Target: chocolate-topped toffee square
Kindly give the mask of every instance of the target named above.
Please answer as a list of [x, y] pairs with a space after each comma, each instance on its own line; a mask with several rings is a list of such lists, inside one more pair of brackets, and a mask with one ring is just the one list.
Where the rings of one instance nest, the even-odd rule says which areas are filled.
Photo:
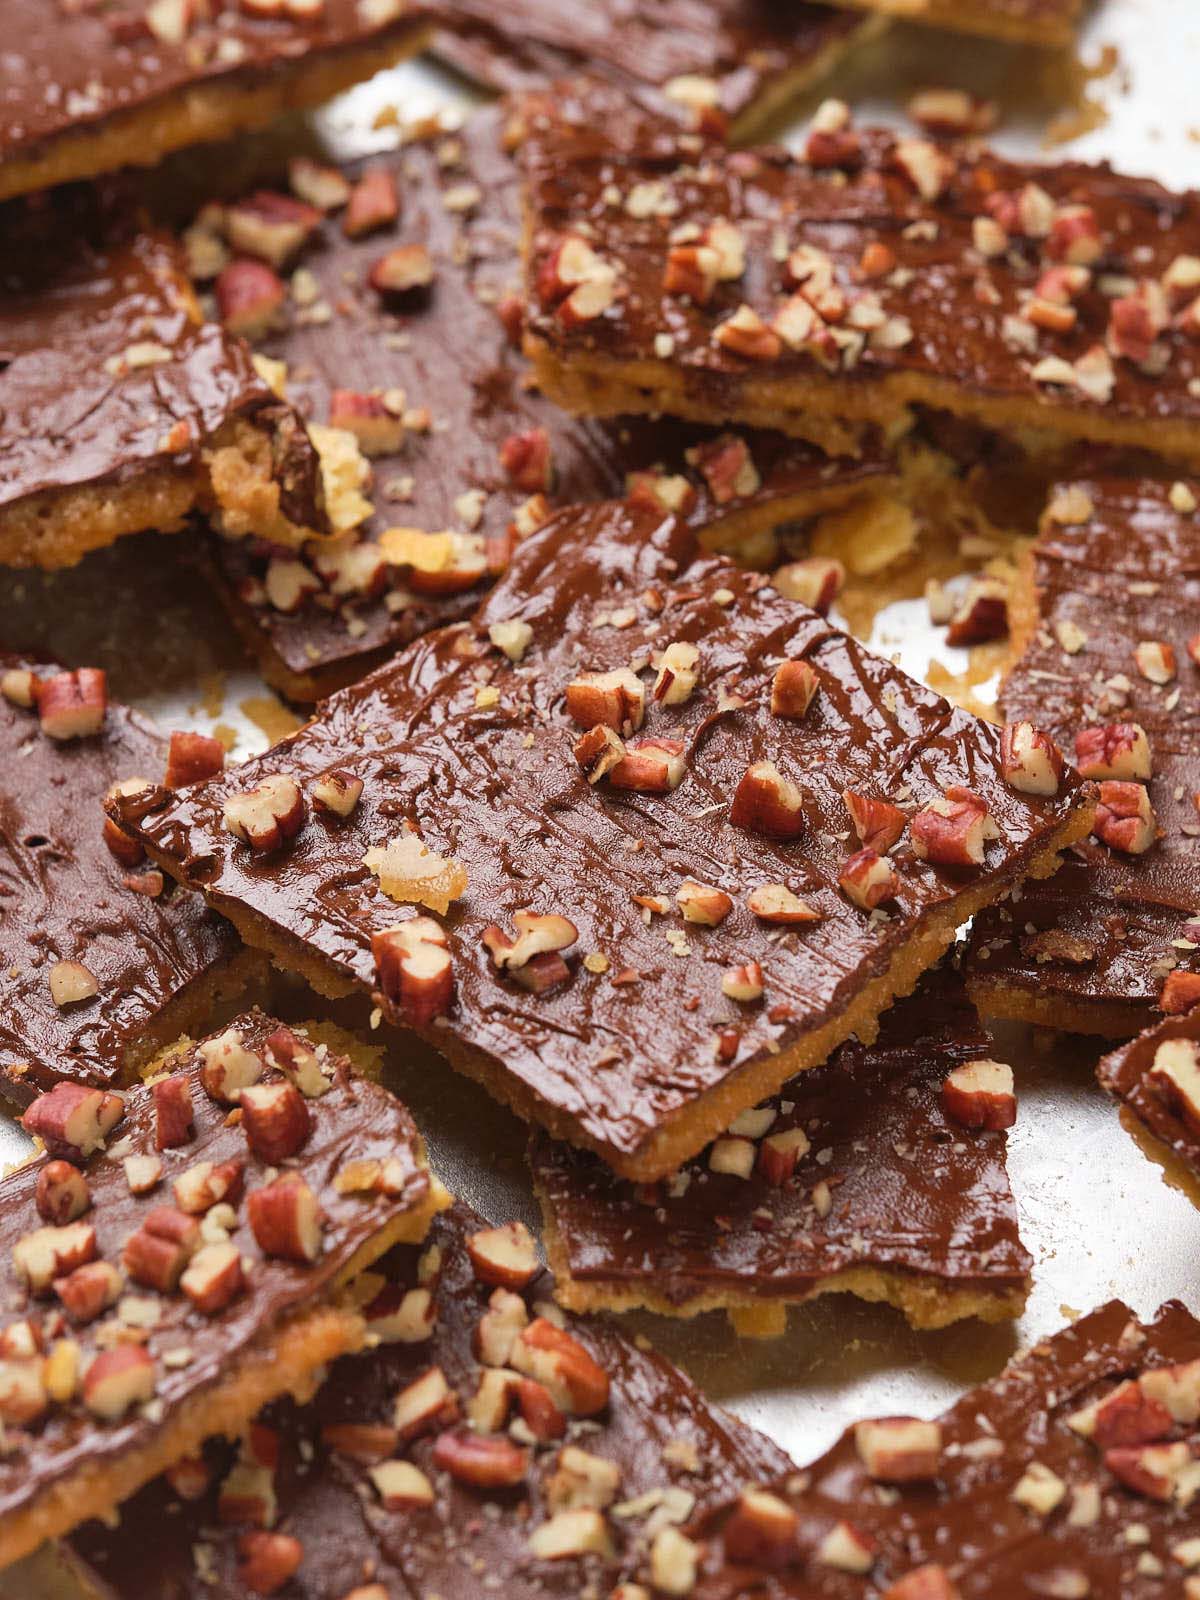
[[590, 5], [563, 6], [555, 0], [514, 0], [501, 9], [476, 0], [454, 0], [442, 9], [445, 23], [434, 38], [433, 52], [474, 80], [500, 91], [526, 90], [580, 71], [596, 74], [650, 110], [744, 141], [834, 66], [850, 46], [878, 33], [881, 20], [854, 16], [801, 0], [616, 0], [594, 0]]
[[248, 0], [225, 6], [141, 2], [129, 6], [77, 4], [70, 0], [8, 0], [6, 49], [0, 60], [0, 199], [127, 167], [151, 165], [173, 150], [265, 126], [289, 111], [317, 104], [420, 49], [428, 37], [428, 23], [404, 0]]
[[734, 152], [643, 118], [609, 124], [602, 96], [583, 86], [528, 97], [526, 279], [531, 311], [525, 343], [545, 392], [579, 414], [659, 412], [712, 423], [775, 426], [843, 451], [867, 425], [902, 432], [918, 404], [1002, 430], [1042, 429], [1056, 442], [1083, 440], [1145, 449], [1180, 459], [1200, 460], [1200, 205], [1196, 195], [1076, 162], [1047, 165], [1013, 163], [976, 146], [855, 127], [841, 101], [822, 106], [797, 156], [776, 147]]
[[146, 226], [124, 196], [102, 187], [73, 186], [46, 196], [12, 201], [0, 209], [0, 515], [0, 565], [61, 567], [123, 535], [149, 529], [179, 531], [192, 509], [203, 507], [233, 535], [256, 534], [291, 546], [329, 532], [319, 455], [298, 414], [264, 381], [242, 341], [203, 321], [175, 241]]
[[[346, 517], [358, 524], [340, 540], [293, 552], [254, 541], [217, 539], [212, 544], [220, 592], [269, 681], [294, 700], [312, 700], [343, 686], [423, 631], [468, 616], [507, 562], [512, 546], [561, 505], [631, 493], [680, 511], [712, 541], [761, 558], [764, 534], [893, 486], [895, 469], [878, 441], [862, 457], [837, 459], [777, 432], [728, 433], [646, 417], [606, 424], [570, 416], [539, 395], [520, 356], [519, 177], [509, 144], [519, 131], [507, 109], [492, 107], [473, 115], [460, 130], [424, 129], [397, 151], [341, 170], [292, 162], [289, 192], [260, 189], [229, 204], [206, 206], [186, 236], [193, 269], [213, 285], [217, 307], [263, 354], [286, 365], [289, 395], [313, 423], [349, 431], [371, 463], [371, 481], [359, 483]], [[257, 312], [249, 312], [236, 288], [246, 275], [269, 286]]]
[[225, 755], [217, 741], [185, 732], [168, 739], [143, 716], [108, 698], [105, 674], [93, 668], [74, 671], [0, 652], [0, 1094], [24, 1102], [63, 1079], [112, 1089], [126, 1083], [164, 1046], [206, 1024], [262, 970], [262, 956], [243, 947], [227, 923], [149, 864], [141, 846], [104, 818], [103, 803], [112, 787], [187, 782], [220, 770]]
[[402, 1596], [606, 1596], [657, 1536], [736, 1493], [746, 1482], [787, 1471], [791, 1463], [780, 1448], [707, 1401], [683, 1373], [609, 1320], [565, 1319], [548, 1305], [552, 1285], [520, 1223], [494, 1227], [462, 1205], [434, 1221], [424, 1250], [400, 1249], [382, 1263], [378, 1292], [365, 1310], [376, 1348], [338, 1362], [311, 1404], [272, 1406], [252, 1429], [242, 1449], [211, 1447], [144, 1491], [128, 1506], [121, 1530], [93, 1524], [76, 1535], [65, 1553], [86, 1588], [127, 1600], [170, 1594], [174, 1600], [227, 1600], [276, 1591], [299, 1600], [401, 1600]]
[[23, 1126], [44, 1143], [44, 1153], [0, 1180], [0, 1415], [6, 1428], [0, 1464], [0, 1566], [92, 1517], [107, 1517], [122, 1500], [215, 1434], [237, 1435], [267, 1401], [283, 1393], [311, 1393], [317, 1368], [363, 1342], [364, 1317], [341, 1289], [395, 1243], [420, 1241], [447, 1198], [426, 1167], [423, 1144], [405, 1108], [386, 1091], [353, 1074], [348, 1059], [255, 1011], [197, 1044], [184, 1040], [161, 1058], [154, 1076], [124, 1095], [62, 1082], [27, 1108]]
[[142, 842], [156, 863], [204, 893], [248, 938], [328, 992], [368, 991], [389, 1020], [413, 1027], [520, 1113], [638, 1180], [663, 1177], [800, 1070], [819, 1064], [850, 1034], [873, 1041], [879, 1013], [936, 962], [966, 918], [1029, 875], [1052, 871], [1059, 850], [1092, 826], [1093, 793], [1029, 724], [1003, 735], [909, 678], [788, 595], [787, 567], [769, 581], [699, 552], [693, 532], [673, 517], [621, 503], [566, 509], [518, 548], [510, 569], [471, 623], [430, 634], [372, 675], [324, 703], [310, 724], [259, 757], [202, 786], [113, 799], [109, 813]]
[[970, 1315], [996, 1321], [1020, 1314], [1028, 1291], [1031, 1260], [1018, 1237], [1016, 1208], [1005, 1169], [1006, 1134], [1017, 1113], [1011, 1068], [989, 1058], [990, 1046], [956, 971], [943, 967], [883, 1015], [874, 1045], [848, 1041], [823, 1065], [801, 1074], [763, 1105], [743, 1113], [702, 1156], [653, 1186], [624, 1184], [593, 1156], [537, 1135], [529, 1159], [546, 1220], [545, 1236], [561, 1302], [577, 1309], [645, 1307], [670, 1316], [724, 1308], [740, 1330], [768, 1336], [784, 1332], [787, 1306], [828, 1292], [847, 1292], [897, 1305], [915, 1327], [937, 1327]]
[[1200, 1178], [1200, 1008], [1200, 980], [1194, 984], [1190, 1007], [1165, 1018], [1134, 1039], [1103, 1057], [1097, 1067], [1098, 1082], [1122, 1105], [1123, 1118], [1155, 1157], [1161, 1157], [1169, 1175], [1184, 1173], [1194, 1181], [1182, 1185], [1196, 1198], [1195, 1180]]
[[1018, 658], [1001, 687], [1001, 704], [1010, 721], [1032, 716], [1062, 747], [1082, 775], [1099, 781], [1100, 808], [1093, 837], [1075, 847], [1053, 879], [1028, 887], [1012, 904], [980, 917], [973, 928], [968, 969], [972, 993], [983, 1011], [1113, 1038], [1135, 1034], [1162, 1012], [1182, 1010], [1200, 994], [1200, 746], [1200, 486], [1193, 482], [1101, 479], [1063, 485], [1053, 493], [1012, 603]]
[[1116, 1299], [1037, 1345], [934, 1421], [894, 1416], [858, 1423], [813, 1464], [763, 1490], [749, 1489], [716, 1516], [699, 1516], [685, 1534], [694, 1580], [685, 1591], [700, 1600], [868, 1600], [1029, 1600], [1049, 1596], [1115, 1600], [1154, 1600], [1166, 1594], [1190, 1600], [1200, 1591], [1196, 1507], [1200, 1484], [1200, 1325], [1180, 1301], [1169, 1302], [1147, 1323]]

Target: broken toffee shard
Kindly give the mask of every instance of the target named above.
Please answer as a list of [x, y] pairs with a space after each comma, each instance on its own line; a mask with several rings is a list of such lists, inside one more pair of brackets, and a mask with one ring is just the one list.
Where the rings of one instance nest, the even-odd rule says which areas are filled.
[[1003, 683], [999, 702], [1011, 724], [1034, 720], [1055, 739], [1082, 775], [1099, 781], [1100, 809], [1094, 834], [1068, 854], [1059, 872], [975, 921], [967, 969], [972, 996], [984, 1012], [1112, 1038], [1136, 1034], [1163, 1011], [1182, 1010], [1200, 983], [1200, 810], [1200, 633], [1200, 526], [1195, 483], [1100, 478], [1061, 486], [1052, 495], [1012, 607], [1018, 659]]
[[911, 426], [914, 406], [934, 407], [1002, 431], [1041, 429], [1057, 443], [1081, 440], [1142, 448], [1178, 460], [1200, 461], [1200, 199], [1098, 166], [1016, 164], [971, 146], [854, 127], [844, 103], [827, 102], [796, 157], [777, 147], [733, 152], [648, 119], [625, 119], [611, 131], [603, 98], [585, 85], [526, 98], [526, 284], [530, 313], [524, 344], [546, 393], [578, 414], [662, 413], [720, 425], [771, 425], [844, 453], [868, 427], [894, 435]]
[[1195, 1506], [1200, 1487], [1197, 1428], [1200, 1417], [1200, 1325], [1180, 1302], [1169, 1302], [1147, 1323], [1115, 1300], [1043, 1342], [934, 1421], [892, 1417], [858, 1423], [813, 1465], [762, 1490], [748, 1490], [716, 1516], [698, 1518], [686, 1531], [694, 1555], [696, 1600], [860, 1600], [992, 1600], [996, 1597], [1087, 1596], [1094, 1600], [1151, 1600], [1167, 1591], [1190, 1600], [1199, 1592], [1200, 1555]]
[[538, 1135], [529, 1160], [545, 1218], [545, 1236], [561, 1302], [575, 1309], [644, 1307], [671, 1316], [724, 1308], [742, 1333], [782, 1334], [788, 1306], [827, 1292], [848, 1292], [895, 1305], [917, 1327], [937, 1327], [970, 1315], [996, 1320], [1019, 1315], [1029, 1289], [1031, 1261], [1018, 1236], [1016, 1208], [1005, 1169], [1006, 1134], [1017, 1113], [1010, 1069], [989, 1059], [989, 1044], [955, 970], [942, 967], [881, 1016], [878, 1039], [869, 1047], [848, 1040], [824, 1065], [800, 1074], [764, 1105], [743, 1113], [703, 1155], [663, 1181], [651, 1186], [623, 1184], [593, 1156]]
[[396, 1242], [419, 1243], [447, 1198], [426, 1167], [422, 1142], [405, 1108], [384, 1090], [353, 1075], [348, 1059], [253, 1011], [218, 1034], [163, 1055], [154, 1078], [123, 1096], [64, 1082], [31, 1104], [23, 1125], [45, 1143], [43, 1154], [0, 1180], [0, 1409], [7, 1445], [0, 1463], [0, 1567], [116, 1505], [214, 1434], [237, 1435], [267, 1401], [283, 1393], [311, 1394], [319, 1367], [363, 1343], [366, 1323], [343, 1288]]
[[160, 1050], [182, 1035], [201, 1030], [261, 971], [261, 955], [242, 946], [224, 921], [149, 865], [140, 846], [104, 818], [103, 799], [114, 785], [136, 786], [178, 776], [180, 753], [199, 750], [218, 771], [223, 753], [215, 741], [184, 733], [169, 742], [145, 717], [108, 698], [104, 672], [86, 668], [75, 671], [0, 652], [0, 1022], [0, 1095], [23, 1103], [61, 1080], [110, 1089], [126, 1084]]
[[851, 46], [879, 33], [883, 19], [850, 15], [799, 0], [644, 0], [632, 7], [619, 0], [595, 0], [587, 6], [562, 6], [554, 0], [516, 0], [500, 10], [479, 0], [454, 0], [442, 12], [448, 21], [435, 36], [433, 52], [471, 78], [493, 89], [507, 92], [544, 87], [546, 83], [582, 71], [603, 79], [647, 108], [743, 141], [770, 122], [790, 101], [826, 74]]
[[622, 503], [567, 509], [518, 547], [512, 566], [471, 624], [434, 633], [323, 705], [309, 724], [256, 760], [175, 795], [161, 788], [110, 802], [109, 812], [163, 868], [204, 893], [247, 937], [328, 993], [371, 992], [388, 1020], [412, 1026], [527, 1119], [598, 1153], [623, 1176], [651, 1180], [670, 1172], [798, 1071], [819, 1064], [850, 1034], [873, 1041], [879, 1013], [936, 963], [965, 919], [1030, 875], [1052, 871], [1058, 852], [1092, 826], [1093, 791], [1070, 772], [1035, 791], [1001, 765], [1001, 731], [956, 710], [763, 578], [698, 552], [694, 534], [674, 518]]
[[[815, 447], [776, 432], [730, 433], [648, 417], [605, 423], [571, 417], [536, 392], [520, 354], [519, 175], [510, 146], [520, 129], [510, 107], [487, 107], [459, 129], [424, 129], [396, 153], [337, 169], [295, 160], [288, 173], [293, 194], [261, 189], [223, 206], [207, 205], [185, 237], [194, 269], [214, 279], [218, 304], [246, 267], [275, 287], [266, 324], [248, 331], [258, 351], [287, 366], [289, 394], [312, 423], [350, 431], [371, 461], [371, 481], [346, 497], [352, 530], [297, 553], [242, 539], [214, 539], [210, 547], [219, 593], [268, 680], [291, 699], [310, 702], [349, 683], [420, 634], [470, 615], [509, 559], [511, 548], [561, 505], [631, 493], [680, 512], [713, 543], [761, 563], [773, 529], [878, 496], [895, 485], [896, 467], [879, 443], [856, 458], [831, 459]], [[356, 222], [370, 193], [379, 195], [372, 227]], [[229, 315], [241, 327], [238, 298]]]
[[430, 33], [425, 20], [402, 0], [292, 0], [274, 7], [251, 2], [216, 9], [159, 3], [140, 11], [62, 4], [57, 0], [10, 0], [4, 15], [9, 37], [0, 73], [0, 199], [114, 171], [122, 167], [155, 164], [171, 151], [267, 125], [288, 111], [315, 105], [422, 48]]
[[[741, 1488], [746, 1481], [787, 1471], [790, 1461], [776, 1445], [709, 1403], [683, 1373], [607, 1319], [569, 1319], [548, 1306], [552, 1285], [520, 1224], [494, 1227], [462, 1205], [434, 1220], [425, 1248], [397, 1250], [370, 1277], [379, 1290], [365, 1311], [377, 1348], [338, 1362], [311, 1404], [271, 1406], [242, 1447], [213, 1447], [148, 1488], [130, 1506], [126, 1525], [145, 1532], [136, 1540], [96, 1522], [78, 1532], [63, 1554], [83, 1588], [122, 1600], [156, 1600], [166, 1583], [175, 1600], [239, 1600], [248, 1592], [267, 1593], [270, 1578], [316, 1600], [396, 1600], [411, 1593], [460, 1600], [501, 1592], [511, 1600], [608, 1593], [651, 1541]], [[254, 1480], [265, 1489], [258, 1504], [243, 1493]]]
[[177, 246], [165, 234], [145, 229], [127, 200], [106, 188], [73, 186], [38, 199], [10, 201], [0, 212], [0, 397], [5, 425], [0, 443], [0, 565], [51, 567], [69, 565], [123, 535], [149, 529], [180, 530], [190, 510], [203, 506], [233, 535], [255, 534], [290, 545], [328, 533], [320, 461], [300, 418], [259, 376], [246, 346], [202, 319]]
[[1162, 1160], [1170, 1177], [1180, 1170], [1193, 1181], [1185, 1186], [1194, 1198], [1198, 1192], [1194, 1181], [1200, 1178], [1200, 1008], [1200, 977], [1188, 973], [1191, 991], [1189, 1008], [1165, 1019], [1101, 1059], [1096, 1070], [1100, 1084], [1122, 1105], [1125, 1121], [1142, 1134], [1150, 1154]]

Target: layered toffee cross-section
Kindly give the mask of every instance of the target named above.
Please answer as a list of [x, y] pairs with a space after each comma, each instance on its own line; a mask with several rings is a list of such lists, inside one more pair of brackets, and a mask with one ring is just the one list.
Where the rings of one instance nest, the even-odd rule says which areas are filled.
[[1200, 979], [1196, 979], [1191, 1008], [1162, 1021], [1101, 1059], [1096, 1070], [1100, 1084], [1122, 1105], [1123, 1119], [1154, 1158], [1161, 1160], [1170, 1178], [1182, 1177], [1181, 1186], [1200, 1199], [1200, 1008]]
[[6, 1446], [0, 1466], [0, 1566], [92, 1517], [107, 1517], [122, 1500], [217, 1433], [236, 1437], [265, 1403], [284, 1393], [310, 1393], [317, 1368], [363, 1343], [366, 1323], [342, 1288], [395, 1243], [419, 1243], [446, 1197], [426, 1167], [422, 1143], [406, 1110], [384, 1090], [353, 1075], [346, 1059], [255, 1011], [239, 1017], [224, 1031], [164, 1055], [153, 1078], [124, 1096], [63, 1083], [30, 1105], [23, 1124], [46, 1145], [42, 1155], [0, 1180], [3, 1325], [0, 1331], [0, 1407]]
[[191, 777], [220, 769], [222, 753], [214, 741], [183, 733], [170, 742], [146, 719], [107, 697], [105, 674], [95, 669], [66, 670], [0, 652], [0, 1094], [22, 1102], [62, 1080], [114, 1089], [129, 1080], [141, 1065], [182, 1034], [200, 1029], [260, 971], [261, 955], [244, 949], [227, 923], [149, 864], [140, 846], [106, 820], [102, 806], [110, 789], [181, 781], [181, 760], [189, 759]]
[[[268, 357], [286, 363], [289, 394], [316, 427], [347, 430], [370, 461], [329, 505], [335, 521], [348, 524], [340, 540], [296, 554], [238, 540], [217, 540], [214, 557], [222, 595], [269, 681], [294, 700], [312, 700], [358, 678], [381, 658], [432, 627], [468, 616], [507, 561], [513, 542], [543, 522], [553, 506], [633, 493], [679, 509], [714, 542], [758, 555], [765, 533], [889, 486], [894, 471], [882, 450], [841, 461], [777, 432], [730, 433], [646, 419], [604, 424], [571, 417], [536, 393], [520, 355], [519, 180], [509, 147], [521, 130], [509, 113], [493, 107], [476, 115], [458, 132], [430, 130], [407, 140], [399, 154], [339, 170], [293, 161], [287, 190], [259, 190], [228, 206], [207, 206], [187, 236], [193, 269], [213, 284], [218, 309]], [[248, 281], [258, 300], [239, 292]]]
[[404, 0], [293, 0], [214, 7], [150, 0], [123, 8], [72, 4], [69, 0], [13, 0], [4, 13], [9, 35], [0, 68], [0, 199], [159, 160], [173, 150], [266, 125], [287, 112], [320, 103], [421, 48], [429, 33], [426, 24]]
[[995, 1321], [1020, 1314], [1027, 1293], [1031, 1260], [1018, 1238], [1016, 1209], [1005, 1171], [1005, 1132], [1017, 1113], [1010, 1068], [989, 1058], [989, 1043], [954, 971], [943, 969], [884, 1014], [874, 1046], [849, 1041], [823, 1066], [804, 1073], [764, 1105], [743, 1114], [703, 1156], [655, 1186], [623, 1184], [594, 1157], [538, 1136], [529, 1155], [561, 1301], [577, 1309], [644, 1307], [673, 1316], [725, 1308], [743, 1332], [782, 1333], [788, 1304], [833, 1291], [896, 1304], [916, 1327], [937, 1327], [969, 1315]]
[[326, 992], [369, 991], [389, 1020], [413, 1027], [520, 1113], [638, 1180], [663, 1177], [800, 1070], [819, 1064], [850, 1034], [873, 1041], [878, 1014], [940, 958], [963, 920], [1029, 875], [1052, 871], [1058, 851], [1092, 826], [1093, 795], [1042, 739], [1036, 771], [1002, 759], [1000, 731], [960, 712], [757, 575], [698, 552], [694, 534], [675, 518], [619, 503], [565, 510], [519, 546], [508, 573], [469, 625], [437, 631], [322, 706], [313, 721], [267, 753], [202, 786], [114, 798], [109, 813], [143, 842], [155, 862], [205, 894], [245, 935]]
[[144, 229], [126, 201], [101, 189], [72, 187], [39, 201], [13, 200], [0, 211], [0, 406], [5, 420], [0, 446], [0, 564], [57, 568], [77, 561], [88, 551], [142, 529], [178, 530], [193, 507], [206, 507], [233, 534], [252, 533], [291, 545], [328, 532], [319, 459], [299, 417], [261, 378], [245, 345], [202, 320], [177, 247], [165, 235]]
[[[328, 1600], [350, 1594], [371, 1600], [409, 1595], [534, 1597], [607, 1594], [657, 1538], [671, 1545], [682, 1522], [736, 1493], [745, 1482], [791, 1466], [783, 1451], [707, 1402], [681, 1372], [612, 1324], [546, 1316], [552, 1284], [538, 1264], [531, 1238], [519, 1224], [493, 1227], [462, 1206], [435, 1221], [425, 1250], [395, 1252], [366, 1315], [379, 1346], [338, 1363], [311, 1404], [273, 1406], [251, 1432], [241, 1453], [211, 1448], [144, 1491], [129, 1507], [122, 1531], [93, 1525], [74, 1538], [63, 1559], [90, 1593], [90, 1582], [118, 1600], [146, 1600], [165, 1591], [182, 1600], [223, 1600], [274, 1590]], [[127, 1537], [133, 1526], [146, 1530], [145, 1542]]]
[[829, 0], [832, 4], [880, 15], [1013, 42], [1052, 46], [1068, 45], [1073, 41], [1083, 10], [1083, 0]]
[[688, 1531], [695, 1580], [685, 1591], [700, 1600], [753, 1596], [758, 1600], [994, 1600], [998, 1597], [1072, 1596], [1106, 1600], [1154, 1600], [1167, 1593], [1190, 1600], [1200, 1591], [1196, 1506], [1200, 1493], [1200, 1325], [1180, 1302], [1168, 1302], [1147, 1324], [1114, 1300], [1018, 1358], [996, 1379], [968, 1393], [937, 1421], [892, 1416], [858, 1423], [812, 1466], [767, 1488], [747, 1490], [718, 1517], [698, 1518]]
[[733, 152], [644, 119], [609, 124], [588, 88], [530, 97], [526, 261], [530, 316], [525, 342], [547, 394], [581, 414], [659, 411], [712, 423], [765, 424], [844, 450], [867, 427], [904, 430], [918, 404], [1002, 430], [1044, 430], [1051, 438], [1120, 444], [1200, 460], [1200, 268], [1200, 204], [1195, 196], [1084, 164], [1020, 165], [968, 145], [854, 127], [841, 101], [823, 106], [796, 156], [776, 148]]
[[531, 89], [581, 71], [595, 74], [651, 110], [676, 116], [688, 124], [743, 140], [762, 127], [794, 97], [827, 73], [851, 45], [878, 32], [879, 20], [853, 16], [801, 0], [636, 0], [595, 0], [587, 6], [563, 6], [555, 0], [517, 0], [500, 10], [479, 0], [454, 0], [442, 10], [448, 21], [435, 38], [434, 53], [476, 81], [503, 92]]
[[1096, 834], [1069, 854], [1058, 874], [977, 921], [971, 940], [969, 970], [973, 996], [985, 1012], [1111, 1037], [1132, 1036], [1161, 1012], [1183, 1010], [1200, 992], [1200, 663], [1200, 486], [1188, 482], [1100, 480], [1064, 485], [1053, 494], [1013, 603], [1014, 637], [1023, 650], [1002, 687], [1001, 702], [1010, 722], [1036, 718], [1082, 774], [1100, 782]]

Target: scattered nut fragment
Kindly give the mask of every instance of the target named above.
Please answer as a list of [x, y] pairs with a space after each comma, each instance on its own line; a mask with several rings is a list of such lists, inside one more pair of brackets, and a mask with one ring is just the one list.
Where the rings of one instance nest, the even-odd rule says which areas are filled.
[[992, 1060], [980, 1059], [962, 1065], [951, 1071], [942, 1084], [941, 1103], [946, 1115], [962, 1126], [973, 1129], [994, 1131], [1009, 1128], [1016, 1122], [1017, 1107], [1012, 1069], [1008, 1065]]
[[676, 892], [675, 898], [686, 921], [705, 926], [716, 926], [723, 922], [733, 909], [733, 901], [723, 890], [686, 880]]
[[795, 839], [805, 828], [804, 802], [800, 789], [781, 774], [773, 762], [760, 761], [749, 767], [740, 781], [731, 806], [730, 821], [736, 826], [780, 840]]
[[540, 1268], [535, 1242], [528, 1229], [521, 1222], [511, 1222], [506, 1225], [483, 1230], [467, 1237], [467, 1249], [475, 1275], [483, 1284], [513, 1291], [525, 1288], [537, 1274]]
[[102, 670], [83, 668], [52, 675], [39, 681], [36, 690], [36, 703], [40, 727], [43, 733], [59, 742], [95, 735], [103, 728], [107, 707], [106, 675]]
[[454, 996], [454, 972], [445, 929], [432, 918], [419, 916], [397, 926], [379, 931], [372, 935], [371, 946], [379, 988], [384, 997], [397, 1003], [406, 1021], [415, 1027], [426, 1026], [449, 1009]]
[[223, 805], [223, 825], [227, 831], [259, 853], [271, 851], [298, 834], [305, 819], [305, 802], [300, 788], [292, 778], [283, 774], [267, 776], [254, 789], [229, 795]]
[[942, 1435], [939, 1423], [904, 1417], [894, 1417], [858, 1423], [854, 1430], [856, 1449], [869, 1476], [877, 1482], [900, 1484], [927, 1481], [935, 1477], [939, 1469], [942, 1451]]
[[52, 1000], [57, 1007], [62, 1008], [94, 998], [100, 991], [99, 981], [85, 964], [72, 960], [60, 960], [51, 967], [48, 977], [48, 982]]

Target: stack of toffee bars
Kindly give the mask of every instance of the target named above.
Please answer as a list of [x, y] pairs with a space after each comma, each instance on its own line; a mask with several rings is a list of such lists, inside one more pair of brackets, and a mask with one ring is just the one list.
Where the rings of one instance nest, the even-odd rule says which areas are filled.
[[[1018, 1099], [983, 1021], [1007, 1016], [1108, 1040], [1096, 1074], [1153, 1157], [1200, 1177], [1200, 237], [1200, 199], [1100, 167], [1019, 165], [980, 144], [988, 109], [953, 91], [921, 96], [915, 134], [858, 127], [842, 101], [824, 101], [795, 152], [751, 143], [775, 112], [893, 14], [1042, 45], [1070, 40], [1078, 0], [851, 0], [834, 8], [724, 0], [416, 6], [401, 0], [157, 1], [128, 8], [20, 0], [0, 69], [0, 563], [51, 570], [88, 559], [105, 602], [106, 545], [141, 533], [164, 568], [197, 554], [249, 656], [309, 721], [259, 756], [230, 767], [215, 736], [159, 728], [110, 696], [103, 667], [6, 644], [0, 659], [0, 1086], [36, 1148], [0, 1185], [0, 1562], [19, 1592], [125, 1600], [409, 1600], [410, 1596], [829, 1597], [833, 1600], [1200, 1596], [1200, 1322], [1175, 1302], [1147, 1322], [1115, 1300], [1016, 1360], [937, 1420], [864, 1420], [808, 1466], [721, 1410], [606, 1311], [726, 1312], [743, 1336], [781, 1334], [789, 1305], [834, 1292], [892, 1304], [918, 1329], [1019, 1316], [1032, 1280], [1004, 1160]], [[855, 548], [908, 550], [946, 508], [997, 535], [979, 495], [989, 462], [1039, 486], [1043, 509], [1009, 585], [978, 572], [943, 614], [953, 645], [1010, 639], [997, 724], [955, 706], [829, 620]], [[396, 151], [338, 168], [306, 152], [179, 215], [155, 212], [124, 167], [275, 120], [424, 47], [507, 98], [456, 125], [407, 127]], [[524, 1119], [544, 1235], [455, 1202], [428, 1166], [423, 1138], [353, 1033], [270, 1015], [272, 963], [404, 1038], [418, 1037]]]

